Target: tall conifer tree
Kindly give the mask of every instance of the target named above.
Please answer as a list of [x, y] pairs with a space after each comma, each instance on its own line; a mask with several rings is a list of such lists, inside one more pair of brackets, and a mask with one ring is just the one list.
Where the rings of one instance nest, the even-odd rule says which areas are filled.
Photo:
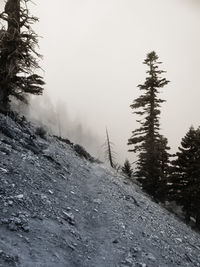
[[30, 0], [7, 0], [5, 7], [4, 12], [0, 14], [0, 19], [2, 23], [2, 27], [0, 30], [0, 109], [5, 110], [9, 109], [9, 97], [13, 96], [22, 101], [26, 101], [26, 94], [42, 94], [44, 83], [42, 77], [35, 73], [35, 69], [39, 68], [38, 59], [40, 56], [36, 51], [38, 44], [38, 35], [31, 29], [31, 25], [39, 19], [30, 15], [27, 5]]
[[132, 132], [132, 137], [128, 141], [128, 145], [134, 145], [134, 148], [129, 150], [130, 151], [138, 153], [138, 162], [136, 174], [143, 187], [146, 191], [157, 199], [163, 200], [163, 192], [164, 185], [166, 182], [166, 172], [169, 155], [167, 151], [169, 148], [167, 145], [167, 139], [160, 135], [159, 131], [160, 129], [160, 111], [161, 103], [165, 102], [158, 97], [159, 90], [170, 82], [165, 78], [160, 77], [164, 71], [159, 69], [160, 62], [158, 61], [158, 57], [154, 51], [149, 53], [143, 63], [148, 67], [146, 80], [145, 80], [144, 84], [137, 85], [143, 94], [136, 98], [130, 108], [137, 111], [133, 112], [141, 117], [141, 119], [137, 121], [140, 123], [140, 127]]

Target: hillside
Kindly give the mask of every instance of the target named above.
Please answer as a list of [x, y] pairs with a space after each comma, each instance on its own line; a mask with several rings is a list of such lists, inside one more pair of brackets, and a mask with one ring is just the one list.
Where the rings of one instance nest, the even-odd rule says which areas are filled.
[[141, 267], [190, 266], [200, 266], [200, 236], [157, 204], [153, 202], [136, 187], [118, 173], [97, 162], [85, 152], [84, 156], [79, 146], [75, 146], [68, 141], [60, 140], [56, 137], [48, 136], [44, 139], [38, 135], [36, 129], [24, 120], [19, 118], [15, 120], [0, 114], [0, 206], [0, 266], [47, 267], [115, 267], [136, 266]]

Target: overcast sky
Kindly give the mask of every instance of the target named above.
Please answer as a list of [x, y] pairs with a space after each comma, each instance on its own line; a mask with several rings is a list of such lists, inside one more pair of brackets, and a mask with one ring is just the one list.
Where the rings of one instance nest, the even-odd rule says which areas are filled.
[[35, 0], [36, 6], [31, 6], [31, 11], [41, 19], [35, 28], [39, 34], [44, 37], [40, 40], [40, 51], [44, 56], [43, 67], [45, 71], [46, 90], [53, 100], [60, 99], [65, 102], [69, 112], [72, 117], [80, 116], [85, 124], [90, 127], [100, 136], [104, 137], [105, 125], [109, 130], [111, 138], [115, 144], [115, 149], [118, 154], [119, 161], [123, 161], [128, 156], [131, 161], [135, 158], [127, 151], [127, 140], [131, 135], [131, 131], [137, 127], [136, 116], [131, 113], [130, 105], [138, 93], [137, 85], [145, 80], [145, 67], [142, 63], [148, 52], [155, 50], [163, 64], [162, 68], [168, 72], [164, 76], [171, 81], [163, 90], [161, 97], [167, 100], [163, 105], [161, 119], [162, 132], [168, 137], [169, 145], [176, 151], [181, 139], [192, 123], [195, 127], [200, 125], [200, 46], [200, 0], [59, 0], [55, 1], [43, 0]]

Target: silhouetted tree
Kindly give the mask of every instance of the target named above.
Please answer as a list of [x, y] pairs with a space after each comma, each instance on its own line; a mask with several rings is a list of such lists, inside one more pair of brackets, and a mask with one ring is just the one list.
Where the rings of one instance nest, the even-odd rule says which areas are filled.
[[130, 163], [128, 159], [126, 159], [124, 163], [124, 164], [121, 169], [122, 169], [122, 172], [126, 175], [131, 178], [133, 173], [133, 170]]
[[160, 201], [161, 200], [163, 202], [168, 199], [168, 186], [167, 186], [169, 179], [170, 176], [169, 169], [170, 160], [168, 159], [173, 155], [169, 154], [168, 150], [170, 150], [170, 148], [168, 145], [168, 140], [164, 136], [160, 135], [158, 140], [157, 147], [159, 160], [160, 176], [158, 182], [157, 195]]
[[188, 223], [191, 216], [195, 218], [198, 228], [200, 228], [200, 167], [200, 127], [196, 131], [192, 126], [182, 140], [179, 150], [176, 154], [177, 158], [172, 163], [172, 175], [170, 189], [170, 195], [171, 199], [176, 201], [179, 205], [183, 206], [183, 210], [185, 213], [185, 218]]
[[144, 93], [135, 100], [131, 106], [132, 109], [137, 110], [134, 113], [142, 117], [138, 121], [141, 126], [132, 132], [132, 137], [128, 141], [128, 145], [134, 145], [134, 148], [128, 151], [138, 152], [137, 172], [136, 173], [138, 180], [142, 183], [143, 189], [156, 198], [162, 200], [163, 196], [160, 191], [161, 188], [165, 182], [166, 178], [166, 171], [169, 154], [167, 152], [168, 148], [167, 143], [167, 139], [160, 135], [159, 131], [160, 129], [160, 124], [159, 120], [161, 103], [166, 102], [158, 97], [159, 89], [162, 88], [169, 83], [169, 81], [159, 76], [165, 71], [159, 70], [159, 64], [158, 57], [154, 51], [146, 55], [148, 56], [143, 63], [148, 66], [146, 81], [142, 84], [138, 85], [139, 89]]
[[34, 73], [35, 69], [39, 68], [38, 61], [37, 59], [41, 57], [36, 51], [36, 47], [38, 46], [38, 35], [31, 29], [31, 25], [39, 19], [30, 15], [27, 6], [28, 0], [7, 0], [5, 7], [4, 12], [0, 14], [0, 19], [3, 25], [0, 31], [0, 106], [1, 110], [5, 110], [9, 109], [9, 97], [13, 96], [22, 101], [26, 102], [26, 94], [36, 94], [34, 95], [42, 94], [44, 83], [42, 77]]
[[114, 160], [114, 153], [112, 147], [113, 144], [112, 143], [110, 140], [107, 128], [106, 129], [106, 141], [105, 148], [106, 146], [105, 153], [106, 158], [109, 162], [111, 167], [113, 168], [115, 167]]

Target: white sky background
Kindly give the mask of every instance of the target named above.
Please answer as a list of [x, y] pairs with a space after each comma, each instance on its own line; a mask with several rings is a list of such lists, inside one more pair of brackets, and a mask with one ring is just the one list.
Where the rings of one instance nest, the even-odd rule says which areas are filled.
[[169, 140], [169, 144], [175, 153], [182, 138], [192, 123], [195, 127], [200, 125], [200, 35], [200, 0], [59, 0], [55, 1], [49, 0], [34, 0], [37, 6], [31, 6], [32, 13], [41, 19], [35, 29], [43, 37], [40, 41], [40, 51], [44, 56], [43, 66], [45, 70], [46, 90], [54, 102], [60, 99], [66, 103], [68, 110], [72, 117], [81, 116], [86, 125], [103, 138], [105, 134], [105, 126], [109, 128], [110, 137], [115, 144], [115, 150], [118, 155], [118, 160], [122, 163], [127, 156], [132, 162], [135, 158], [131, 153], [127, 153], [127, 140], [131, 135], [131, 131], [138, 127], [136, 123], [136, 116], [131, 113], [130, 105], [139, 92], [137, 85], [145, 80], [145, 67], [142, 63], [148, 52], [155, 50], [163, 64], [160, 66], [168, 72], [164, 76], [172, 82], [163, 89], [162, 97], [168, 101], [162, 105], [161, 123], [162, 131]]

